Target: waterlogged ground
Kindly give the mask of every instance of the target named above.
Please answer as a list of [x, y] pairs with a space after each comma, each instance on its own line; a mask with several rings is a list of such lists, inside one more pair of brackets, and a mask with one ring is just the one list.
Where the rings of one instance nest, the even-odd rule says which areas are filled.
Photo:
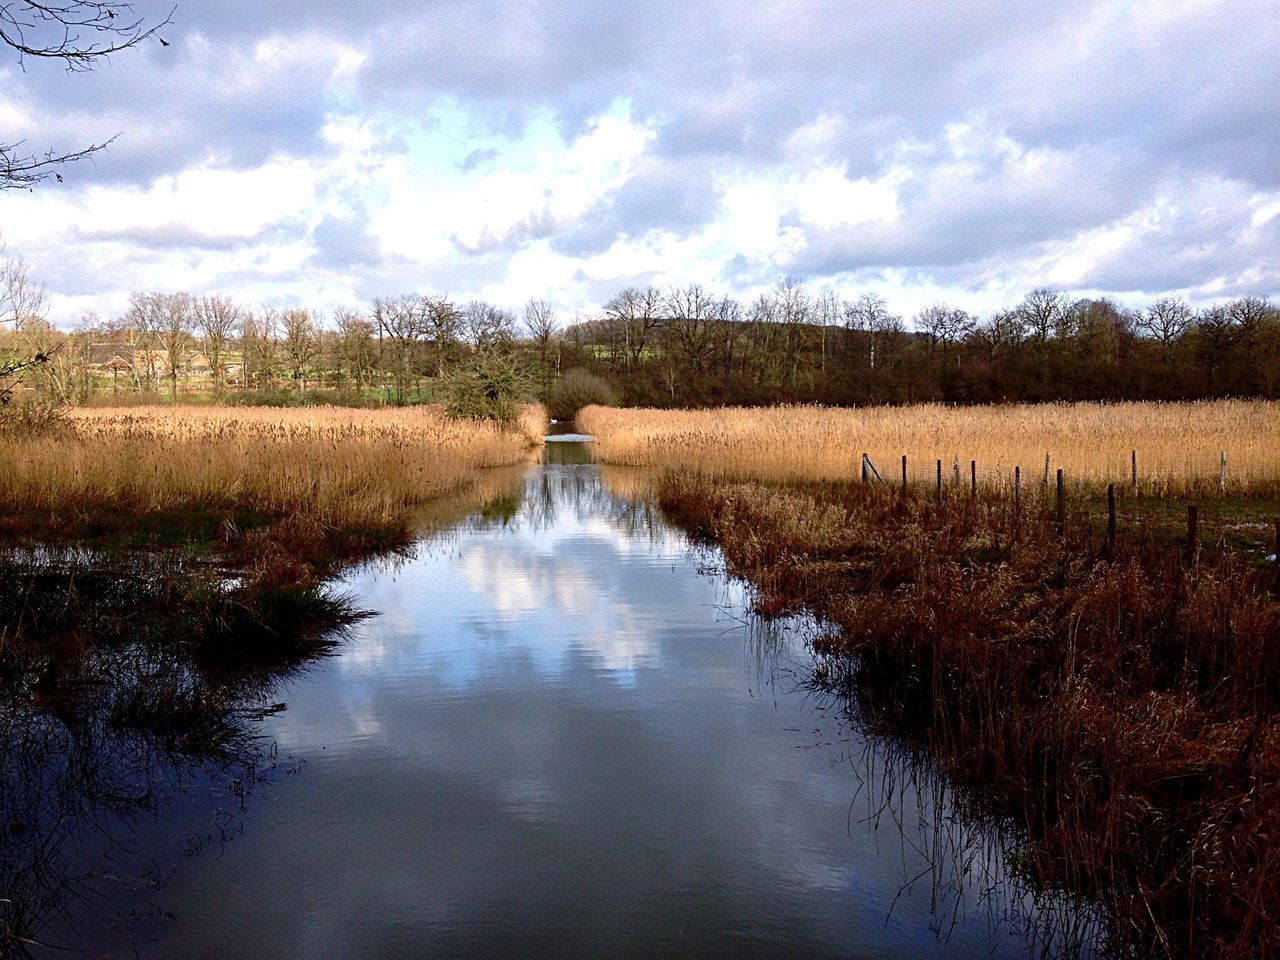
[[259, 745], [245, 765], [156, 773], [154, 813], [100, 817], [82, 831], [70, 868], [87, 875], [65, 910], [75, 923], [53, 923], [41, 937], [97, 957], [214, 957], [631, 956], [638, 957], [1018, 957], [1028, 955], [1025, 921], [1038, 915], [1029, 900], [1010, 891], [990, 838], [965, 829], [934, 782], [913, 783], [891, 749], [866, 743], [832, 705], [806, 692], [805, 623], [762, 626], [748, 618], [742, 590], [714, 572], [715, 556], [697, 551], [642, 504], [625, 500], [626, 477], [586, 463], [582, 445], [551, 444], [547, 458], [457, 529], [422, 543], [404, 561], [364, 569], [345, 584], [361, 606], [377, 611], [332, 655], [270, 693], [284, 708], [245, 720]]

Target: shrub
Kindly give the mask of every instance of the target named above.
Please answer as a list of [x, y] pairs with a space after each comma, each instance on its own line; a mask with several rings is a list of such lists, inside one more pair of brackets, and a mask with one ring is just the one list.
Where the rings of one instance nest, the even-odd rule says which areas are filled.
[[567, 372], [550, 390], [547, 402], [550, 415], [557, 420], [571, 421], [582, 408], [590, 405], [615, 406], [619, 403], [619, 393], [610, 383], [601, 377], [581, 368], [576, 368]]
[[524, 378], [512, 359], [499, 356], [476, 357], [469, 365], [450, 372], [443, 385], [446, 412], [452, 417], [479, 420], [489, 420], [507, 423], [515, 420], [529, 392]]

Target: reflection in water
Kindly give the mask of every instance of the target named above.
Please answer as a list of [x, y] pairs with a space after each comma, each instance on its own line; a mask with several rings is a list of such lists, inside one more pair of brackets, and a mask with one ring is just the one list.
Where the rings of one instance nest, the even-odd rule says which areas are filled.
[[[850, 723], [843, 707], [809, 692], [808, 621], [756, 621], [741, 584], [697, 574], [715, 565], [715, 554], [695, 551], [639, 497], [618, 496], [596, 466], [560, 461], [526, 471], [517, 497], [498, 495], [451, 531], [425, 539], [407, 556], [370, 565], [345, 579], [358, 604], [381, 614], [356, 626], [339, 651], [278, 694], [289, 708], [263, 719], [260, 729], [282, 754], [306, 760], [299, 774], [242, 815], [244, 840], [165, 872], [158, 883], [128, 884], [76, 915], [80, 931], [105, 956], [690, 956], [977, 957], [1025, 955], [1028, 940], [1009, 920], [1014, 913], [1039, 921], [1043, 912], [1012, 885], [990, 831], [973, 828], [945, 787]], [[173, 828], [140, 825], [115, 870], [136, 879], [139, 864], [164, 863]]]
[[249, 657], [233, 670], [207, 655], [206, 638], [188, 619], [216, 608], [180, 609], [170, 600], [184, 574], [178, 558], [137, 555], [128, 562], [87, 552], [15, 551], [0, 561], [0, 607], [5, 625], [0, 634], [0, 954], [21, 956], [47, 938], [46, 931], [76, 898], [94, 896], [104, 867], [100, 856], [80, 856], [92, 843], [96, 852], [115, 846], [113, 829], [157, 808], [163, 797], [200, 782], [223, 801], [208, 814], [224, 827], [230, 824], [247, 788], [275, 766], [246, 728], [271, 710], [268, 698], [277, 681], [328, 645], [316, 636], [288, 662], [274, 661], [270, 669]]

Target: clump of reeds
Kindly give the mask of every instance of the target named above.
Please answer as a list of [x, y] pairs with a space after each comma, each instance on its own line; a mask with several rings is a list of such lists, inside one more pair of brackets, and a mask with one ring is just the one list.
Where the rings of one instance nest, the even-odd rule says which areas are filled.
[[[936, 404], [848, 409], [801, 406], [673, 411], [587, 407], [578, 414], [579, 426], [596, 437], [597, 458], [610, 463], [635, 466], [680, 466], [725, 476], [779, 480], [833, 480], [859, 476], [864, 452], [891, 484], [900, 477], [901, 456], [907, 456], [910, 481], [924, 486], [932, 482], [939, 459], [949, 483], [957, 464], [966, 484], [975, 461], [981, 485], [1010, 487], [1016, 466], [1027, 485], [1043, 471], [1048, 453], [1051, 469], [1064, 468], [1069, 483], [1132, 483], [1136, 456], [1138, 488], [1145, 494], [1183, 493], [1196, 487], [1228, 494], [1280, 494], [1280, 402], [1226, 400], [1188, 403], [1094, 403], [952, 407]], [[1223, 452], [1227, 455], [1225, 488], [1220, 486]]]
[[1280, 604], [1269, 595], [1271, 573], [1247, 566], [1233, 551], [1208, 548], [1187, 554], [1140, 531], [1126, 533], [1113, 547], [1072, 517], [1063, 536], [1052, 522], [1013, 513], [1005, 500], [915, 496], [855, 483], [812, 483], [782, 488], [684, 473], [661, 482], [661, 506], [687, 528], [720, 544], [732, 569], [756, 583], [762, 612], [811, 608], [834, 627], [818, 644], [817, 680], [845, 691], [874, 723], [922, 743], [942, 770], [1023, 826], [1028, 843], [1018, 858], [1020, 869], [1039, 883], [1098, 898], [1112, 916], [1112, 946], [1118, 955], [1255, 957], [1280, 953], [1280, 676]]
[[178, 407], [80, 410], [72, 413], [67, 431], [0, 435], [0, 509], [10, 519], [31, 513], [108, 511], [126, 515], [189, 509], [254, 511], [274, 516], [305, 514], [332, 526], [380, 525], [462, 484], [476, 469], [519, 462], [541, 435], [542, 409], [527, 410], [517, 425], [452, 420], [436, 409], [359, 410], [327, 408], [288, 410]]

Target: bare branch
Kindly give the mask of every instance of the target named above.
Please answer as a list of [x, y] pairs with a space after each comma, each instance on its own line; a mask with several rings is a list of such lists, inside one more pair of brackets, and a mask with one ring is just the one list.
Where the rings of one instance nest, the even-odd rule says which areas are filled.
[[157, 32], [172, 22], [173, 10], [161, 22], [149, 25], [144, 19], [134, 15], [132, 3], [97, 0], [63, 0], [53, 3], [30, 0], [4, 0], [0, 5], [0, 41], [17, 51], [20, 65], [28, 58], [61, 60], [68, 71], [79, 72], [92, 69], [96, 61], [155, 38], [164, 44]]
[[[150, 22], [134, 13], [132, 3], [114, 0], [0, 0], [0, 43], [16, 51], [19, 65], [25, 71], [27, 59], [60, 61], [69, 73], [92, 70], [98, 61], [153, 39], [167, 46], [157, 31], [171, 24], [175, 8], [160, 22]], [[64, 152], [50, 150], [42, 154], [22, 152], [23, 141], [0, 143], [0, 190], [31, 187], [52, 177], [62, 181], [58, 169], [96, 154], [113, 142], [112, 138], [79, 150]]]

